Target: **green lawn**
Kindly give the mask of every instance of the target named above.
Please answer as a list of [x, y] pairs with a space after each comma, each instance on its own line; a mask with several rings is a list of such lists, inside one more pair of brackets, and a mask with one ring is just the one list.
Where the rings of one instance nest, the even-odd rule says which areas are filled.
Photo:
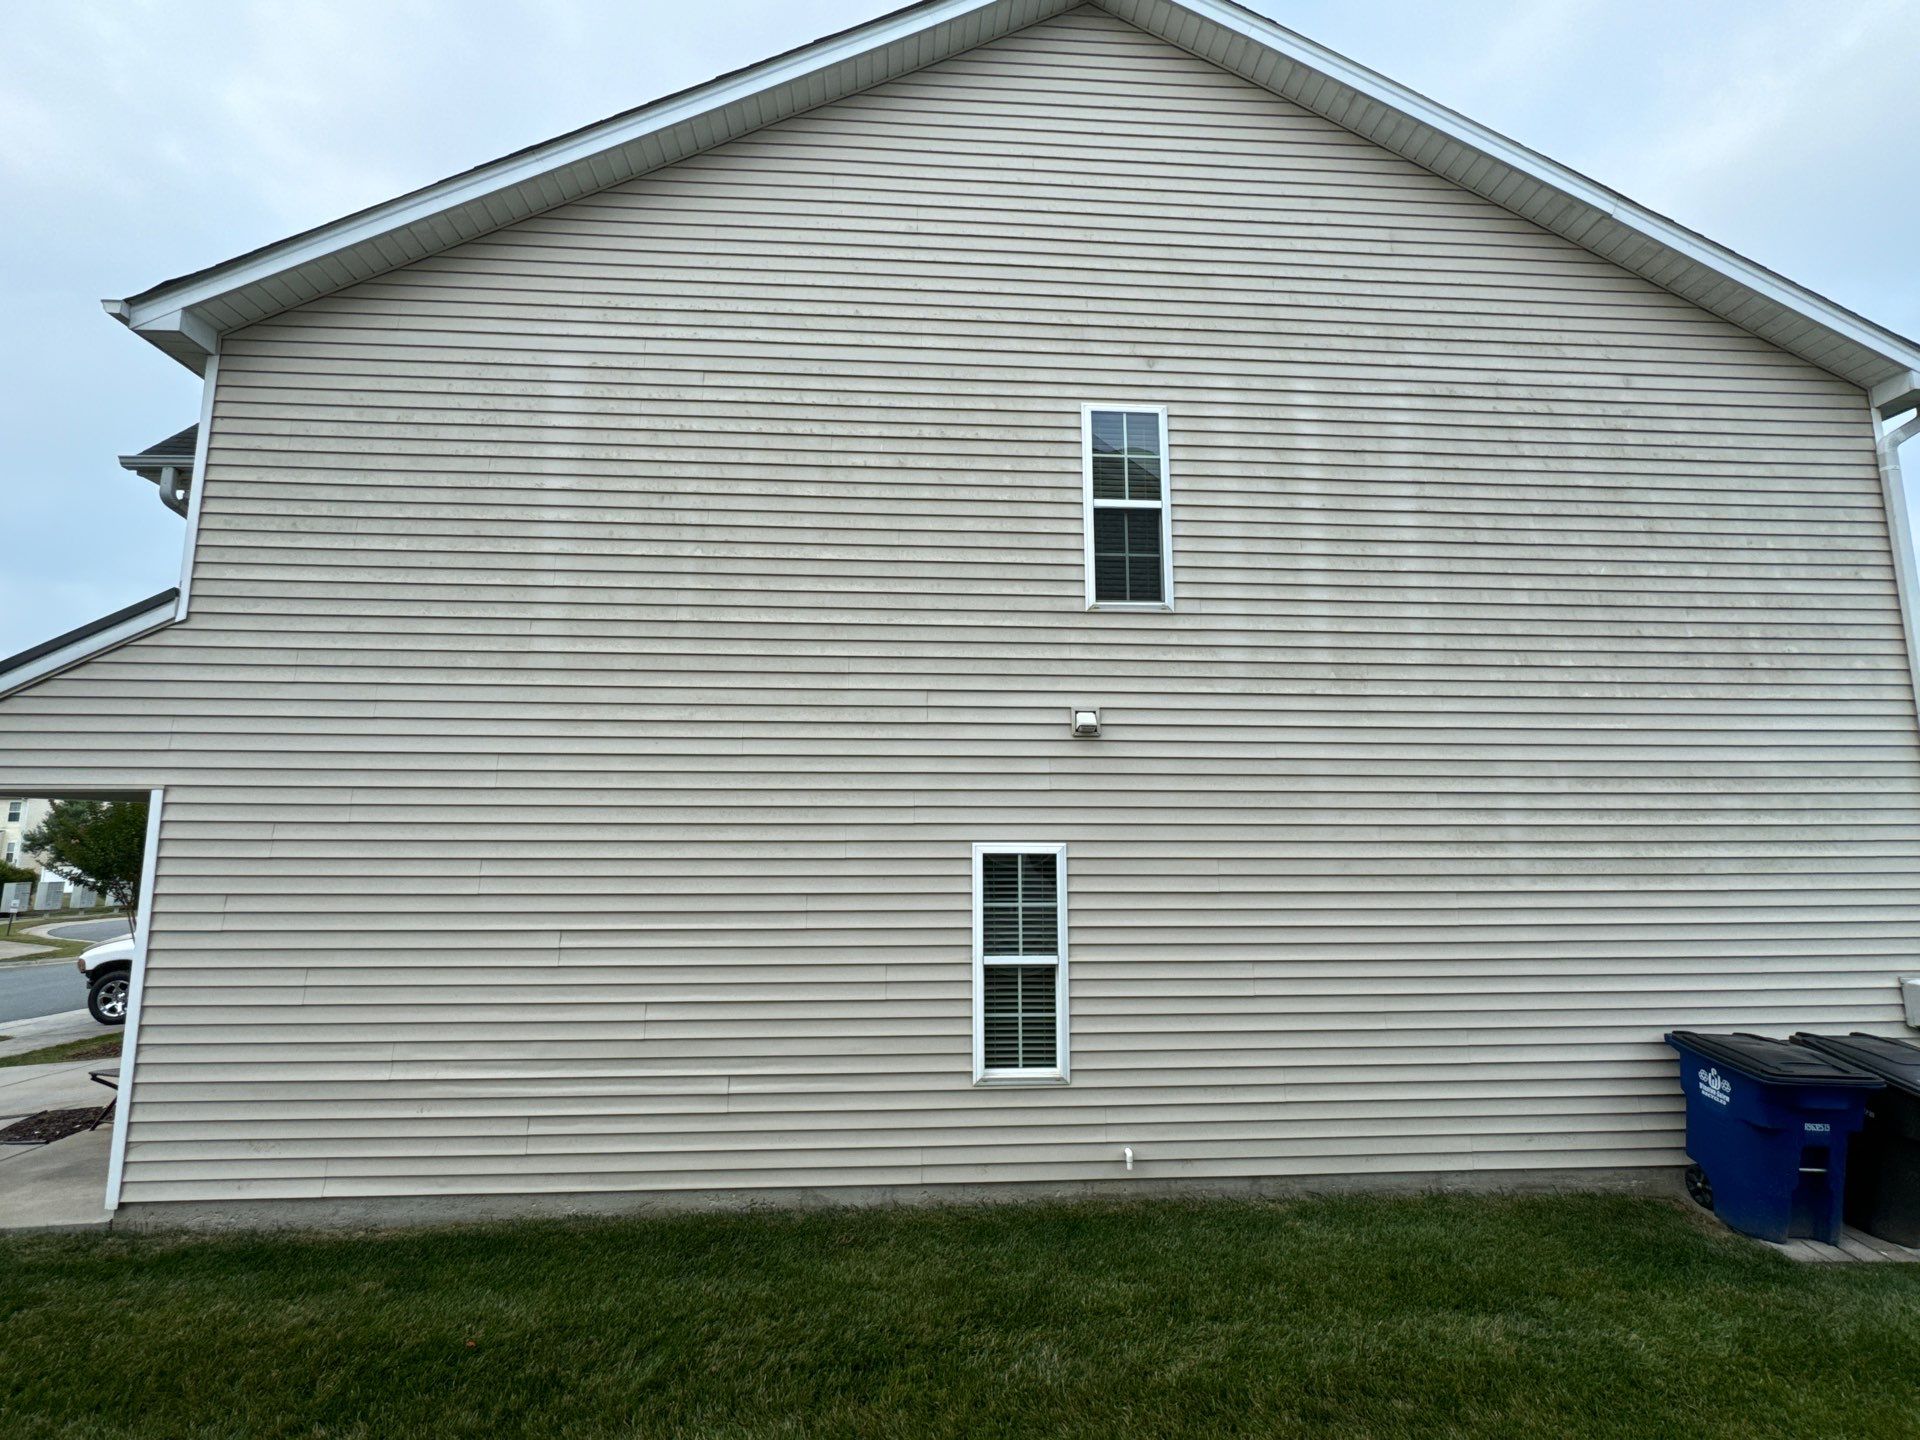
[[655, 1436], [1121, 1437], [1125, 1436], [1920, 1437], [1920, 1273], [1900, 1265], [1800, 1266], [1726, 1235], [1676, 1204], [1608, 1198], [1429, 1198], [707, 1216], [302, 1238], [20, 1237], [0, 1241], [0, 1434], [10, 1437]]
[[105, 1060], [118, 1058], [122, 1050], [122, 1031], [115, 1029], [103, 1034], [57, 1044], [10, 1056], [0, 1056], [0, 1068], [84, 1060]]
[[102, 942], [54, 938], [47, 936], [30, 934], [22, 927], [9, 936], [0, 936], [7, 943], [37, 946], [37, 950], [8, 958], [0, 964], [19, 964], [38, 963], [54, 959], [73, 959], [92, 946]]

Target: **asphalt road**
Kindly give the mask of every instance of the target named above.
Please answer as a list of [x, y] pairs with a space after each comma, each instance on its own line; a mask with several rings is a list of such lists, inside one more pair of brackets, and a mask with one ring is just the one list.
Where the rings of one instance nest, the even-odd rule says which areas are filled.
[[0, 1027], [11, 1021], [70, 1011], [86, 1004], [86, 989], [71, 959], [48, 962], [17, 964], [0, 964]]
[[124, 936], [130, 932], [130, 927], [124, 917], [53, 926], [46, 933], [55, 938], [61, 939], [100, 942]]

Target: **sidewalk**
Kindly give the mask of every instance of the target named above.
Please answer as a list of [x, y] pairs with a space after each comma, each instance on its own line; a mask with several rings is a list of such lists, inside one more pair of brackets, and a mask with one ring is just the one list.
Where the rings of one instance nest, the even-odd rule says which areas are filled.
[[96, 1128], [44, 1146], [0, 1146], [0, 1229], [106, 1229], [110, 1218], [104, 1207], [105, 1185], [112, 1134], [111, 1118]]
[[[46, 1145], [0, 1145], [0, 1229], [105, 1227], [104, 1190], [113, 1126], [111, 1116], [95, 1130], [76, 1134]], [[113, 1093], [90, 1081], [89, 1071], [115, 1062], [81, 1061], [0, 1069], [0, 1127], [44, 1110], [95, 1107], [109, 1103]]]

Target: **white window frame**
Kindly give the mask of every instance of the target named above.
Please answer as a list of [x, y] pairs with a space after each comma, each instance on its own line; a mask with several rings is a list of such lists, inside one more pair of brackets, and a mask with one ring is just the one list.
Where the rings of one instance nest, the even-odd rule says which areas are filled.
[[[1090, 611], [1171, 612], [1175, 608], [1172, 507], [1173, 489], [1172, 447], [1167, 407], [1163, 404], [1134, 401], [1086, 401], [1082, 406], [1083, 517], [1086, 609]], [[1159, 501], [1105, 500], [1099, 502], [1101, 508], [1158, 509], [1161, 516], [1162, 601], [1156, 602], [1101, 602], [1096, 599], [1095, 550], [1095, 512], [1091, 418], [1097, 410], [1157, 414], [1161, 446], [1161, 497]]]
[[[1065, 843], [1027, 842], [975, 843], [972, 848], [972, 921], [973, 943], [972, 986], [973, 1040], [973, 1078], [976, 1085], [1070, 1084], [1071, 1077], [1068, 966], [1068, 848]], [[984, 1017], [984, 974], [988, 964], [1013, 964], [1054, 963], [1056, 970], [1056, 1066], [1047, 1068], [989, 1069], [985, 1062]], [[1056, 953], [1053, 957], [1027, 956], [989, 959], [984, 952], [984, 909], [983, 858], [990, 854], [1044, 854], [1056, 857], [1057, 923]]]

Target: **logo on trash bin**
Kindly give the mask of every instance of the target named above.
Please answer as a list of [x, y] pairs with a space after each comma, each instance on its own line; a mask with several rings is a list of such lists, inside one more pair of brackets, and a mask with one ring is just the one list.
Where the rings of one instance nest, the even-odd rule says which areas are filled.
[[1731, 1082], [1720, 1074], [1716, 1068], [1698, 1070], [1700, 1094], [1722, 1105], [1729, 1104], [1732, 1091]]

